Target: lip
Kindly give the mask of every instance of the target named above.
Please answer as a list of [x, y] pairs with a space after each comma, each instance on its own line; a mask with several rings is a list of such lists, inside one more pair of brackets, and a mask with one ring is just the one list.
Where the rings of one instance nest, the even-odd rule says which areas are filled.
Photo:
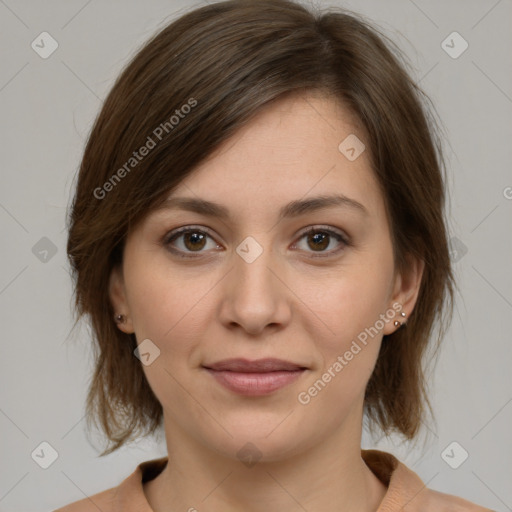
[[219, 371], [227, 371], [249, 373], [263, 373], [281, 371], [292, 371], [306, 368], [298, 364], [284, 360], [273, 358], [267, 358], [255, 360], [250, 360], [242, 358], [233, 358], [219, 361], [208, 365], [204, 365], [206, 368]]
[[260, 396], [269, 394], [288, 385], [300, 377], [305, 372], [306, 368], [298, 364], [291, 362], [273, 358], [269, 358], [250, 361], [250, 360], [239, 358], [224, 360], [205, 366], [204, 367], [218, 382], [228, 389], [239, 394], [249, 396]]

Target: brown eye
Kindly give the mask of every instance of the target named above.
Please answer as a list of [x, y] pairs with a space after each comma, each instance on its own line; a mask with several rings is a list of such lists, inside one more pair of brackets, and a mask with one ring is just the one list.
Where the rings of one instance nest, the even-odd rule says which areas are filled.
[[323, 232], [318, 232], [311, 234], [307, 234], [308, 246], [314, 250], [320, 250], [322, 251], [328, 247], [330, 240], [329, 241], [330, 235]]
[[[177, 254], [182, 257], [193, 257], [195, 256], [188, 256], [193, 253], [198, 253], [198, 255], [206, 251], [209, 239], [214, 242], [212, 237], [205, 231], [188, 226], [171, 232], [164, 240], [164, 245], [173, 253]], [[219, 247], [217, 243], [212, 243], [212, 248], [216, 248]]]
[[[348, 237], [343, 234], [331, 229], [317, 227], [310, 228], [300, 236], [299, 240], [306, 239], [306, 247], [299, 247], [299, 249], [312, 253], [318, 253], [317, 255], [313, 255], [313, 257], [327, 257], [339, 252], [349, 245]], [[334, 246], [335, 248], [328, 250], [325, 249]]]
[[189, 250], [193, 251], [200, 250], [204, 247], [206, 239], [204, 234], [198, 232], [194, 232], [190, 231], [192, 232], [187, 232], [183, 234], [184, 238], [184, 244]]

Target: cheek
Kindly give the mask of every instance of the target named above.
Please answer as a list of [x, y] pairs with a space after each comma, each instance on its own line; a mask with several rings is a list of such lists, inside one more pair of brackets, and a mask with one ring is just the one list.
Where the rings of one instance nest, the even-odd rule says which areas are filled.
[[188, 301], [187, 296], [188, 289], [180, 285], [179, 280], [175, 276], [171, 276], [158, 251], [149, 251], [131, 252], [127, 251], [127, 256], [125, 260], [125, 279], [129, 305], [134, 329], [138, 338], [162, 339], [167, 331], [172, 329], [177, 320], [180, 311]]
[[[382, 330], [386, 324], [382, 318], [390, 307], [389, 302], [393, 279], [393, 258], [391, 248], [383, 243], [378, 251], [376, 246], [364, 252], [360, 251], [352, 257], [347, 259], [338, 269], [317, 279], [314, 290], [322, 290], [308, 295], [308, 306], [323, 322], [314, 321], [316, 329], [310, 326], [310, 335], [319, 356], [317, 368], [302, 391], [306, 394], [301, 395], [306, 402], [310, 400], [315, 403], [310, 411], [321, 411], [323, 406], [333, 410], [333, 422], [341, 419], [364, 392], [367, 383], [373, 371], [380, 349], [382, 338]], [[302, 293], [307, 294], [307, 287], [303, 286]]]
[[312, 312], [316, 313], [315, 325], [319, 327], [315, 339], [319, 332], [323, 333], [321, 337], [324, 341], [324, 348], [330, 353], [345, 348], [353, 340], [358, 338], [363, 339], [365, 331], [377, 329], [381, 331], [383, 327], [380, 317], [390, 306], [389, 302], [391, 295], [392, 287], [393, 265], [392, 257], [381, 252], [381, 258], [373, 257], [357, 256], [349, 263], [342, 265], [337, 269], [320, 276], [313, 276], [309, 279], [303, 279], [301, 289], [296, 294], [305, 298], [304, 302]]
[[218, 276], [205, 272], [198, 277], [198, 269], [177, 269], [171, 266], [165, 254], [155, 252], [132, 259], [127, 277], [127, 288], [134, 329], [139, 342], [147, 338], [151, 339], [158, 347], [163, 355], [170, 356], [169, 361], [173, 360], [172, 356], [185, 356], [192, 351], [207, 327], [207, 318], [211, 311], [211, 304], [207, 303], [210, 296], [209, 292], [219, 280]]
[[[182, 385], [189, 377], [189, 362], [199, 340], [204, 333], [205, 323], [201, 321], [204, 304], [201, 298], [214, 283], [209, 284], [209, 279], [186, 279], [182, 273], [169, 272], [170, 266], [163, 257], [146, 260], [137, 266], [137, 271], [131, 271], [127, 286], [134, 330], [139, 344], [146, 339], [150, 339], [160, 351], [152, 363], [142, 367], [150, 386], [161, 404], [165, 405], [166, 410], [176, 421], [180, 421], [180, 414], [187, 405], [187, 394], [183, 392]], [[196, 411], [197, 422], [201, 415]]]
[[333, 425], [344, 419], [355, 404], [359, 404], [378, 357], [382, 339], [382, 330], [385, 324], [381, 317], [390, 308], [388, 303], [392, 269], [392, 261], [381, 260], [380, 265], [377, 261], [372, 269], [364, 265], [353, 265], [350, 269], [345, 268], [325, 281], [326, 285], [321, 294], [310, 295], [308, 305], [322, 320], [321, 324], [315, 320], [315, 326], [322, 325], [320, 331], [310, 328], [310, 335], [319, 356], [318, 365], [298, 397], [298, 402], [308, 407], [304, 410], [313, 416], [320, 415], [325, 417], [325, 408], [331, 411], [329, 422]]

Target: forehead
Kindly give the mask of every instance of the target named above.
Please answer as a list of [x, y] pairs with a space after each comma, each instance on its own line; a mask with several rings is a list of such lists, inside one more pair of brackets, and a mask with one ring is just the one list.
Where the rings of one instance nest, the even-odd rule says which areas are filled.
[[373, 208], [375, 214], [382, 213], [383, 203], [379, 187], [371, 169], [369, 152], [365, 148], [355, 159], [351, 159], [339, 148], [346, 149], [344, 141], [358, 140], [362, 145], [367, 138], [356, 117], [336, 99], [317, 93], [301, 93], [279, 98], [264, 108], [233, 136], [223, 144], [189, 174], [169, 195], [169, 199], [184, 197], [201, 199], [226, 206], [225, 210], [233, 211], [238, 218], [265, 213], [282, 216], [285, 206], [293, 202], [310, 197], [340, 195], [364, 205], [370, 212]]

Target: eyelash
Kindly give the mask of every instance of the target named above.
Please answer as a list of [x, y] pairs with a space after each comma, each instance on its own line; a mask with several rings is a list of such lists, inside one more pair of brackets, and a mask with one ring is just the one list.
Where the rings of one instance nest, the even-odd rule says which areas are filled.
[[[326, 258], [334, 255], [351, 245], [349, 238], [344, 234], [323, 226], [311, 226], [300, 234], [298, 240], [301, 240], [308, 235], [315, 233], [322, 233], [334, 237], [337, 241], [342, 243], [342, 247], [338, 249], [329, 251], [324, 251], [318, 254], [313, 254], [312, 258]], [[184, 251], [175, 249], [171, 247], [171, 243], [185, 233], [199, 233], [208, 236], [213, 239], [208, 230], [203, 229], [193, 226], [184, 226], [168, 233], [164, 236], [163, 243], [167, 248], [171, 252], [179, 257], [191, 259], [199, 257], [202, 251], [197, 251], [198, 256], [193, 256], [185, 255]], [[193, 254], [193, 251], [189, 251], [189, 254]]]

